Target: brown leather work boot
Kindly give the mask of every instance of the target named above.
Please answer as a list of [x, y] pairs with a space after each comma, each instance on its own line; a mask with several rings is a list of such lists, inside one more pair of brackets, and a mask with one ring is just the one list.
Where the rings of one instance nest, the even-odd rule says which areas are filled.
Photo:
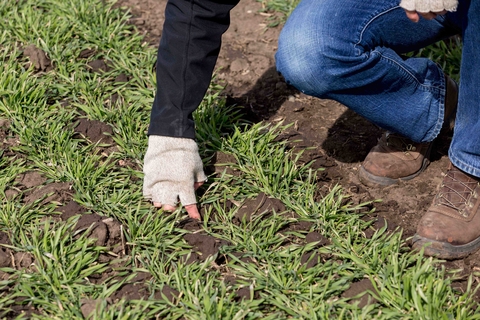
[[422, 218], [419, 223], [416, 234], [413, 239], [413, 249], [419, 249], [424, 248], [424, 254], [438, 257], [442, 259], [458, 259], [466, 256], [480, 248], [480, 178], [469, 175], [450, 165], [437, 194], [431, 206], [427, 212]]
[[383, 186], [394, 184], [401, 180], [408, 180], [414, 178], [424, 170], [429, 163], [429, 156], [432, 143], [416, 143], [397, 134], [387, 132], [380, 138], [378, 143], [369, 153], [360, 168], [359, 175], [360, 181], [364, 184], [370, 186], [384, 185]]
[[[359, 178], [362, 183], [368, 186], [376, 186], [380, 185], [384, 186], [394, 184], [401, 180], [408, 180], [415, 177], [425, 170], [429, 163], [429, 156], [433, 142], [425, 143], [416, 143], [398, 134], [392, 133], [386, 133], [379, 140], [377, 145], [370, 151], [359, 170]], [[458, 86], [450, 77], [445, 76], [446, 85], [445, 108], [444, 124], [448, 124], [452, 129], [458, 100]]]

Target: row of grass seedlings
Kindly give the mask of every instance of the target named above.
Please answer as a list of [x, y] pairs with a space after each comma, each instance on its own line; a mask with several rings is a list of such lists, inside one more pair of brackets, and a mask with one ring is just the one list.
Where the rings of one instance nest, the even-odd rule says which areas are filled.
[[14, 214], [15, 203], [17, 200], [15, 199], [19, 193], [15, 186], [15, 181], [18, 176], [26, 171], [26, 165], [24, 159], [19, 159], [13, 156], [9, 157], [5, 155], [3, 151], [0, 151], [0, 169], [2, 173], [0, 177], [0, 193], [4, 199], [2, 205], [12, 208], [11, 210], [0, 211], [0, 216], [5, 218], [3, 222], [5, 227], [10, 228], [15, 224], [10, 221], [8, 212]]
[[[334, 293], [338, 294], [345, 290], [348, 283], [363, 277], [366, 273], [375, 274], [390, 261], [386, 258], [391, 256], [394, 251], [400, 257], [405, 256], [405, 249], [402, 249], [401, 233], [386, 234], [386, 227], [378, 231], [372, 239], [366, 240], [362, 235], [362, 230], [368, 227], [368, 223], [360, 220], [358, 215], [351, 214], [351, 209], [344, 205], [342, 200], [335, 191], [333, 192], [324, 199], [323, 204], [324, 210], [329, 214], [323, 217], [326, 224], [330, 223], [330, 228], [324, 227], [327, 230], [333, 231], [335, 247], [340, 248], [340, 252], [335, 255], [352, 262], [343, 265], [349, 265], [345, 270], [349, 270], [346, 278], [340, 280], [340, 285]], [[347, 317], [353, 315], [356, 317], [369, 314], [362, 310], [359, 315], [357, 310], [344, 303], [340, 303], [337, 307], [340, 308], [340, 313]], [[370, 314], [379, 312], [375, 306], [367, 306]], [[276, 304], [278, 306], [286, 306], [285, 301]], [[394, 311], [389, 311], [388, 314], [393, 317]], [[423, 314], [424, 310], [420, 309], [418, 314]], [[325, 307], [319, 307], [323, 312], [325, 312]], [[259, 254], [257, 249], [253, 254]], [[440, 315], [445, 309], [440, 309]], [[467, 300], [464, 295], [462, 301]], [[245, 152], [239, 152], [240, 154], [245, 155]], [[291, 313], [292, 311], [288, 306], [287, 308]], [[309, 318], [310, 316], [305, 315], [305, 318]], [[434, 308], [429, 308], [428, 310], [434, 310]], [[255, 152], [256, 155], [262, 152]], [[342, 251], [347, 253], [342, 255]], [[291, 299], [286, 298], [286, 300], [291, 301]], [[234, 147], [238, 147], [237, 143]], [[427, 266], [429, 262], [425, 262]], [[431, 312], [426, 314], [431, 315]], [[244, 225], [242, 229], [245, 230]], [[234, 234], [238, 232], [231, 232]]]
[[401, 255], [392, 254], [386, 262], [384, 268], [380, 269], [378, 273], [372, 276], [377, 281], [373, 282], [377, 291], [377, 297], [381, 302], [382, 306], [380, 309], [385, 319], [389, 317], [420, 319], [439, 319], [444, 318], [467, 319], [477, 319], [479, 315], [475, 313], [476, 305], [472, 299], [473, 289], [471, 276], [468, 282], [468, 289], [462, 293], [455, 292], [451, 285], [453, 279], [445, 277], [445, 270], [436, 268], [435, 259], [423, 259], [421, 255], [411, 253]]
[[148, 269], [154, 274], [160, 270], [164, 270], [163, 265], [167, 266], [167, 272], [174, 266], [176, 262], [181, 260], [183, 256], [186, 256], [190, 251], [186, 244], [182, 241], [182, 237], [187, 231], [176, 228], [176, 222], [179, 218], [180, 213], [179, 211], [175, 214], [167, 214], [162, 212], [152, 213], [146, 212], [143, 214], [128, 215], [133, 219], [128, 221], [128, 225], [129, 231], [126, 236], [127, 245], [130, 245], [131, 255], [135, 258], [138, 263], [138, 267], [143, 267]]
[[[75, 60], [80, 50], [90, 45], [80, 43], [72, 31], [78, 26], [77, 22], [69, 23], [68, 19], [75, 10], [68, 6], [82, 4], [85, 11], [102, 7], [101, 1], [61, 2], [42, 2], [33, 7], [25, 1], [17, 4], [5, 3], [2, 12], [9, 19], [1, 19], [2, 25], [13, 38], [6, 37], [7, 32], [2, 32], [2, 53], [4, 62], [1, 82], [3, 91], [1, 103], [2, 111], [12, 123], [12, 131], [19, 136], [20, 144], [15, 150], [27, 155], [28, 163], [54, 181], [72, 181], [80, 195], [78, 201], [92, 207], [96, 203], [95, 190], [108, 181], [100, 181], [113, 172], [108, 166], [102, 165], [92, 146], [72, 138], [74, 132], [66, 127], [73, 122], [75, 114], [58, 109], [59, 105], [51, 106], [47, 99], [60, 100], [66, 98], [73, 101], [94, 102], [91, 110], [86, 114], [91, 118], [116, 119], [102, 110], [93, 109], [112, 88], [104, 84], [99, 76], [86, 72], [85, 63]], [[3, 203], [2, 214], [3, 229], [15, 236], [12, 240], [17, 250], [31, 252], [34, 257], [35, 267], [28, 270], [10, 271], [18, 273], [14, 295], [25, 304], [30, 304], [46, 315], [70, 318], [82, 318], [80, 298], [86, 296], [98, 296], [98, 287], [85, 280], [91, 275], [104, 272], [107, 266], [97, 263], [98, 253], [104, 250], [93, 245], [94, 240], [81, 235], [73, 238], [72, 223], [52, 223], [47, 219], [42, 224], [38, 218], [38, 212], [51, 213], [45, 211], [38, 201], [28, 207], [15, 199]], [[14, 42], [20, 42], [25, 46], [32, 43], [43, 49], [52, 60], [56, 70], [46, 73], [33, 74], [33, 69], [25, 70], [23, 66], [26, 62]], [[128, 47], [126, 40], [113, 47]], [[112, 21], [105, 21], [106, 26], [121, 25]], [[92, 25], [99, 21], [89, 13]], [[120, 179], [114, 179], [114, 187], [120, 185]], [[7, 48], [4, 43], [13, 41], [14, 45]], [[3, 177], [8, 184], [13, 178]], [[111, 37], [115, 34], [105, 29]], [[63, 8], [66, 14], [58, 14]], [[85, 25], [85, 29], [92, 29]]]
[[208, 163], [216, 151], [221, 151], [224, 138], [232, 132], [236, 126], [247, 125], [241, 119], [241, 110], [239, 106], [227, 106], [224, 98], [220, 97], [223, 87], [215, 83], [215, 76], [199, 108], [195, 111], [193, 115], [196, 127], [196, 139], [199, 146], [199, 151], [204, 162]]
[[[275, 214], [271, 216], [261, 216], [255, 217], [249, 222], [243, 221], [240, 227], [232, 224], [215, 226], [215, 231], [219, 232], [220, 237], [227, 235], [226, 239], [232, 243], [233, 252], [239, 251], [253, 258], [256, 263], [244, 264], [234, 255], [230, 255], [231, 263], [236, 275], [240, 275], [246, 279], [253, 279], [257, 288], [265, 298], [265, 305], [276, 306], [292, 315], [298, 313], [287, 304], [279, 298], [282, 294], [274, 291], [280, 289], [289, 292], [285, 287], [292, 283], [292, 279], [286, 275], [291, 275], [295, 279], [299, 278], [294, 269], [298, 269], [300, 264], [298, 255], [291, 251], [290, 246], [285, 250], [289, 253], [284, 256], [291, 258], [290, 264], [283, 261], [278, 266], [274, 266], [274, 258], [282, 248], [283, 238], [278, 235], [278, 231], [286, 224], [283, 217]], [[287, 162], [291, 161], [291, 154], [286, 154], [283, 143], [273, 143], [277, 135], [275, 128], [269, 131], [262, 125], [254, 125], [246, 131], [236, 129], [229, 142], [227, 149], [238, 158], [238, 166], [247, 177], [247, 181], [261, 182], [263, 188], [255, 188], [257, 193], [261, 190], [277, 195], [282, 192], [288, 194], [291, 185], [304, 182], [298, 177], [307, 172], [307, 169], [299, 173], [297, 168], [291, 169], [294, 164]], [[276, 189], [272, 191], [269, 187], [279, 182], [278, 174], [285, 180], [284, 190]], [[289, 169], [275, 171], [279, 167], [284, 167]], [[275, 301], [270, 301], [268, 297], [277, 297]], [[271, 161], [268, 157], [275, 158], [278, 162]], [[306, 291], [311, 290], [311, 287], [304, 286]], [[296, 291], [292, 289], [291, 294], [296, 295]], [[259, 161], [258, 157], [264, 157], [269, 156]], [[272, 282], [277, 284], [271, 288]], [[285, 194], [283, 198], [290, 198]], [[344, 284], [341, 288], [345, 289], [345, 280]], [[339, 292], [338, 285], [335, 292]], [[291, 299], [287, 295], [286, 300]], [[323, 269], [320, 273], [324, 273]]]
[[[271, 216], [256, 216], [249, 222], [243, 221], [240, 226], [233, 225], [217, 226], [216, 231], [223, 231], [220, 236], [228, 235], [228, 240], [233, 244], [233, 248], [253, 258], [256, 263], [243, 264], [235, 256], [231, 256], [232, 262], [231, 266], [236, 274], [255, 282], [255, 286], [265, 298], [265, 305], [276, 306], [292, 315], [299, 314], [283, 301], [276, 303], [280, 298], [277, 287], [288, 291], [285, 287], [291, 280], [286, 275], [296, 275], [295, 271], [285, 271], [291, 268], [298, 268], [299, 262], [298, 255], [292, 254], [286, 256], [293, 258], [293, 267], [287, 263], [281, 263], [279, 267], [273, 265], [274, 258], [280, 250], [284, 239], [278, 235], [278, 231], [286, 224], [282, 216], [275, 214]], [[286, 154], [283, 143], [273, 143], [278, 134], [276, 128], [270, 130], [259, 124], [253, 126], [246, 131], [236, 130], [228, 142], [228, 150], [236, 156], [239, 168], [245, 175], [247, 181], [261, 182], [261, 187], [254, 188], [256, 192], [265, 191], [278, 197], [280, 193], [285, 193], [282, 198], [286, 198], [295, 179], [303, 173], [298, 173], [291, 158], [291, 154]], [[283, 185], [284, 189], [270, 189], [271, 185], [278, 186], [280, 179], [287, 182]], [[269, 297], [275, 297], [275, 301], [270, 301]], [[278, 283], [271, 288], [273, 281]]]
[[260, 289], [260, 296], [264, 299], [263, 304], [271, 308], [279, 310], [286, 315], [300, 317], [306, 319], [315, 318], [316, 310], [323, 308], [330, 295], [328, 291], [333, 289], [337, 294], [345, 285], [332, 282], [333, 276], [337, 271], [333, 264], [328, 261], [324, 264], [320, 263], [311, 268], [307, 268], [300, 263], [299, 257], [308, 250], [312, 249], [307, 246], [306, 248], [294, 247], [289, 247], [282, 250], [278, 250], [272, 254], [263, 267], [257, 268], [253, 266], [245, 264], [239, 261], [231, 266], [235, 273], [245, 277], [250, 277], [255, 279], [256, 288]]
[[145, 150], [146, 150], [146, 133], [149, 120], [144, 116], [149, 113], [144, 110], [145, 105], [151, 105], [151, 101], [134, 100], [126, 99], [125, 103], [119, 106], [120, 112], [123, 115], [122, 118], [116, 120], [115, 125], [113, 129], [114, 133], [113, 139], [119, 150], [118, 155], [118, 160], [128, 160], [132, 162], [137, 166], [141, 166]]
[[237, 160], [238, 169], [242, 171], [245, 179], [251, 182], [252, 191], [262, 192], [279, 199], [289, 192], [294, 180], [309, 168], [305, 167], [298, 168], [292, 160], [292, 152], [287, 151], [285, 147], [286, 142], [275, 142], [280, 128], [280, 124], [273, 128], [261, 123], [259, 123], [246, 130], [237, 127], [232, 135], [227, 138], [226, 145], [226, 151], [232, 153]]
[[93, 275], [102, 273], [106, 270], [106, 266], [97, 262], [98, 255], [105, 249], [92, 245], [95, 240], [87, 238], [85, 234], [75, 237], [72, 230], [75, 221], [58, 224], [46, 218], [42, 223], [19, 230], [20, 244], [24, 247], [17, 250], [25, 250], [33, 256], [34, 265], [29, 268], [16, 271], [14, 297], [23, 304], [32, 306], [46, 315], [55, 316], [60, 314], [66, 317], [74, 318], [80, 315], [79, 307], [81, 298], [99, 291], [100, 287], [88, 282], [87, 278]]

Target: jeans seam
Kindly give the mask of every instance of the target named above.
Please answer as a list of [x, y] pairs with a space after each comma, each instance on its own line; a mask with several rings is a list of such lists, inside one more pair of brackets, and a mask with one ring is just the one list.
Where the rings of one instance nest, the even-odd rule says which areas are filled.
[[[440, 94], [440, 100], [438, 101], [439, 105], [438, 114], [438, 119], [433, 129], [431, 134], [427, 137], [430, 139], [424, 139], [424, 141], [432, 141], [439, 135], [443, 125], [444, 119], [445, 98], [446, 86], [444, 78], [440, 87], [435, 86], [431, 86], [420, 83], [414, 75], [407, 69], [402, 66], [396, 61], [384, 55], [377, 50], [372, 50], [371, 53], [379, 55], [381, 59], [383, 59], [397, 66], [401, 70], [410, 76], [415, 82], [418, 86], [430, 92], [433, 90], [437, 91], [438, 90]], [[439, 68], [437, 64], [437, 68]]]
[[373, 54], [377, 54], [382, 58], [386, 60], [387, 60], [393, 64], [395, 64], [399, 69], [403, 70], [403, 71], [414, 79], [418, 85], [424, 88], [430, 89], [431, 88], [439, 90], [442, 90], [442, 88], [437, 86], [429, 85], [427, 85], [420, 83], [413, 73], [412, 73], [407, 69], [403, 67], [403, 66], [393, 59], [390, 58], [384, 55], [379, 51], [375, 49], [370, 52]]
[[479, 174], [478, 169], [476, 168], [472, 165], [465, 162], [461, 160], [457, 157], [453, 155], [453, 152], [451, 148], [449, 151], [449, 158], [451, 163], [456, 167], [462, 171], [463, 171], [471, 175], [478, 177], [480, 177]]
[[[354, 48], [358, 50], [357, 47], [361, 43], [363, 39], [363, 35], [365, 31], [371, 23], [379, 17], [396, 9], [401, 7], [397, 6], [388, 9], [384, 9], [380, 10], [379, 11], [372, 14], [369, 18], [365, 20], [367, 22], [359, 29], [360, 31], [357, 43], [355, 43]], [[361, 51], [360, 49], [359, 52]]]

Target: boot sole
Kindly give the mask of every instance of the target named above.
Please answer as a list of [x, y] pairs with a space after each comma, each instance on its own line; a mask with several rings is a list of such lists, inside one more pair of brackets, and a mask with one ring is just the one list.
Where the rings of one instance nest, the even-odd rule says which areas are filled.
[[419, 250], [424, 249], [424, 255], [436, 257], [442, 259], [451, 260], [464, 258], [471, 254], [480, 249], [480, 237], [474, 240], [469, 243], [462, 245], [453, 245], [449, 243], [432, 240], [421, 236], [417, 234], [412, 238], [413, 244], [413, 250]]
[[426, 156], [423, 161], [422, 166], [418, 171], [411, 175], [405, 177], [397, 178], [396, 179], [387, 177], [378, 176], [374, 175], [369, 172], [362, 166], [360, 167], [359, 172], [359, 179], [363, 184], [371, 187], [382, 186], [387, 186], [391, 185], [396, 184], [400, 181], [405, 181], [410, 180], [414, 178], [424, 171], [430, 162]]

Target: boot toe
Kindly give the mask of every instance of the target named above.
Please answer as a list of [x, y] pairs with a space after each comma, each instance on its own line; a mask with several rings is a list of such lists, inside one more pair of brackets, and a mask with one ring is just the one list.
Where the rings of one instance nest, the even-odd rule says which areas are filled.
[[452, 243], [456, 242], [452, 234], [452, 226], [454, 225], [454, 221], [447, 221], [455, 219], [445, 216], [440, 217], [436, 214], [430, 211], [429, 210], [422, 218], [418, 224], [416, 234], [422, 238], [429, 239], [434, 241]]

